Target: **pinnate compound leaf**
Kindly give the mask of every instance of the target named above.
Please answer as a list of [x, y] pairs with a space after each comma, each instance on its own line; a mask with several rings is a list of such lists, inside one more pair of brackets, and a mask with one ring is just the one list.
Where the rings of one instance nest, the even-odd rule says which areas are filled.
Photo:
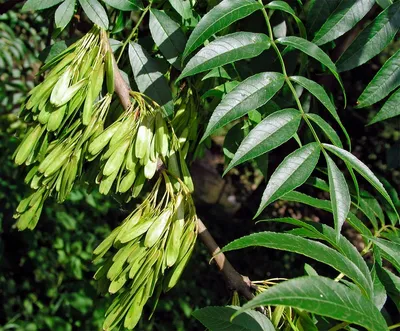
[[290, 139], [297, 131], [302, 117], [300, 112], [295, 109], [285, 109], [274, 113], [273, 113], [260, 122], [244, 139], [224, 173], [225, 174], [231, 169], [237, 165], [251, 159], [255, 158], [276, 148]]
[[381, 100], [385, 97], [392, 91], [396, 89], [400, 84], [400, 50], [398, 50], [392, 57], [388, 59], [371, 81], [358, 99], [357, 103], [357, 107], [361, 108], [369, 106]]
[[[371, 292], [373, 284], [370, 271], [365, 261], [361, 255], [355, 247], [347, 238], [342, 235], [337, 238], [335, 229], [332, 228], [324, 224], [311, 221], [304, 221], [291, 218], [275, 218], [277, 219], [261, 220], [260, 222], [270, 221], [281, 222], [290, 224], [301, 227], [310, 231], [314, 234], [314, 238], [319, 239], [326, 241], [338, 251], [345, 256], [350, 260], [358, 267], [365, 277], [370, 285]], [[370, 292], [370, 296], [373, 294]]]
[[202, 323], [205, 327], [211, 331], [219, 331], [223, 330], [236, 331], [276, 331], [269, 319], [264, 315], [256, 311], [249, 311], [239, 316], [231, 321], [231, 316], [241, 308], [236, 306], [218, 307], [209, 306], [195, 311], [191, 314]]
[[136, 10], [141, 9], [143, 8], [143, 4], [141, 0], [103, 0], [105, 3], [112, 7], [122, 11], [132, 11]]
[[374, 4], [376, 0], [342, 0], [338, 6], [315, 35], [313, 42], [319, 45], [325, 44], [341, 36], [353, 28], [370, 10]]
[[315, 82], [307, 78], [300, 76], [291, 76], [289, 79], [300, 85], [307, 90], [322, 103], [323, 106], [328, 110], [339, 125], [343, 131], [347, 139], [348, 146], [351, 146], [351, 141], [346, 129], [342, 123], [334, 105], [330, 99], [328, 95], [322, 86]]
[[178, 79], [179, 80], [185, 77], [191, 76], [223, 65], [241, 60], [255, 57], [261, 54], [262, 52], [270, 47], [270, 40], [268, 36], [260, 33], [244, 32], [237, 32], [218, 38], [203, 48], [189, 61]]
[[200, 46], [213, 35], [232, 24], [232, 23], [245, 17], [262, 8], [262, 5], [258, 2], [254, 0], [224, 0], [207, 13], [200, 21], [189, 37], [183, 56], [184, 59], [186, 57]]
[[143, 93], [152, 99], [160, 105], [164, 111], [166, 115], [170, 116], [173, 112], [172, 94], [166, 79], [160, 71], [156, 62], [139, 44], [131, 42], [129, 46], [129, 56], [132, 69], [136, 83], [141, 93]]
[[281, 73], [269, 72], [257, 74], [246, 79], [237, 86], [229, 93], [225, 97], [213, 112], [202, 140], [203, 140], [218, 129], [222, 127], [230, 122], [243, 116], [249, 112], [262, 106], [268, 102], [283, 86], [285, 79]]
[[320, 148], [318, 143], [310, 143], [300, 148], [289, 155], [285, 158], [272, 175], [263, 194], [261, 203], [255, 217], [257, 217], [262, 211], [262, 210], [272, 202], [278, 199], [287, 193], [302, 185], [312, 173], [318, 162], [320, 154]]
[[299, 50], [304, 53], [311, 57], [312, 57], [321, 63], [328, 68], [340, 84], [344, 97], [346, 104], [346, 95], [344, 87], [341, 79], [338, 73], [335, 65], [327, 54], [320, 48], [315, 44], [305, 39], [293, 36], [290, 36], [277, 39], [277, 42], [283, 45], [292, 47]]
[[341, 229], [345, 221], [350, 210], [351, 199], [348, 186], [345, 177], [339, 169], [331, 158], [326, 154], [325, 155], [326, 159], [328, 168], [328, 172], [330, 192], [330, 196], [331, 200], [334, 219], [335, 229], [337, 238], [339, 238]]
[[387, 331], [388, 327], [382, 315], [372, 302], [359, 293], [346, 286], [335, 281], [321, 276], [306, 276], [283, 282], [266, 290], [244, 305], [238, 314], [258, 306], [275, 305], [281, 305], [294, 307], [308, 311], [316, 314], [359, 325], [371, 330], [378, 330]]
[[400, 115], [400, 106], [399, 108], [400, 100], [400, 89], [396, 90], [385, 103], [381, 109], [374, 117], [370, 122], [369, 125], [385, 120], [391, 118], [395, 117]]
[[80, 5], [81, 3], [82, 8], [89, 19], [95, 24], [104, 29], [108, 29], [109, 23], [107, 13], [104, 8], [98, 1], [99, 0], [79, 0]]
[[363, 64], [381, 52], [393, 39], [400, 27], [400, 2], [396, 2], [381, 13], [361, 32], [341, 56], [337, 62], [337, 67], [339, 71], [347, 71]]
[[[340, 158], [354, 169], [368, 181], [387, 201], [397, 213], [396, 209], [389, 195], [383, 185], [370, 169], [362, 162], [349, 152], [339, 147], [328, 144], [322, 144], [326, 149], [334, 154]], [[397, 215], [398, 219], [400, 217]]]
[[372, 285], [357, 266], [345, 256], [333, 249], [321, 243], [316, 241], [285, 233], [265, 232], [259, 232], [235, 240], [223, 247], [222, 252], [224, 252], [241, 249], [249, 247], [263, 247], [292, 252], [306, 256], [330, 266], [343, 273], [351, 279], [363, 289], [367, 296], [370, 296], [372, 292]]
[[22, 8], [23, 13], [24, 12], [34, 10], [41, 10], [49, 8], [54, 6], [64, 1], [62, 0], [27, 0]]
[[71, 20], [73, 16], [76, 2], [76, 0], [65, 0], [57, 9], [55, 13], [55, 23], [56, 27], [62, 30], [66, 27]]
[[185, 47], [186, 39], [179, 25], [173, 20], [164, 12], [156, 9], [152, 9], [150, 13], [150, 17], [149, 26], [151, 34], [156, 44], [169, 63], [173, 64], [179, 71], [181, 67], [179, 59]]

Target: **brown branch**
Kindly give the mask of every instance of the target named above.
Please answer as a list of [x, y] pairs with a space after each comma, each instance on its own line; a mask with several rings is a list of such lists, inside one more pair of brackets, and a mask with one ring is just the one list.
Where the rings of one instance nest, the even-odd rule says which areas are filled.
[[231, 264], [223, 253], [218, 253], [220, 252], [220, 248], [217, 244], [212, 236], [202, 221], [198, 218], [198, 223], [199, 237], [207, 248], [216, 264], [219, 270], [224, 277], [227, 283], [229, 288], [236, 291], [248, 300], [250, 300], [255, 297], [251, 290], [252, 286], [250, 279], [246, 276], [243, 276], [237, 272]]
[[104, 35], [108, 49], [111, 53], [114, 67], [114, 80], [115, 92], [119, 98], [121, 103], [124, 108], [124, 109], [128, 109], [130, 107], [131, 103], [130, 93], [130, 89], [129, 87], [123, 78], [120, 72], [116, 61], [112, 51], [111, 48], [108, 37]]
[[[229, 288], [236, 291], [241, 295], [248, 300], [254, 299], [254, 295], [251, 290], [252, 286], [251, 282], [249, 278], [238, 273], [227, 259], [223, 253], [219, 253], [220, 249], [212, 236], [202, 221], [198, 218], [198, 223], [199, 237], [210, 253], [218, 268], [224, 277]], [[119, 98], [124, 108], [126, 109], [131, 105], [129, 92], [130, 90], [120, 74], [117, 64], [114, 57], [114, 71], [115, 91]], [[110, 50], [111, 48], [108, 42], [109, 48]]]

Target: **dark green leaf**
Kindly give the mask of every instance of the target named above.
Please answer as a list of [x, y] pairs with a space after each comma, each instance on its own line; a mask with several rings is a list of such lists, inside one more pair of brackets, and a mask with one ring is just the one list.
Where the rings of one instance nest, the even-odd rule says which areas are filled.
[[186, 20], [191, 18], [192, 16], [192, 12], [190, 0], [169, 0], [169, 1], [171, 5], [178, 13], [182, 18]]
[[388, 330], [385, 320], [379, 311], [371, 301], [362, 296], [359, 292], [352, 289], [333, 280], [318, 276], [306, 276], [300, 278], [289, 280], [274, 286], [268, 289], [246, 304], [243, 307], [238, 313], [240, 313], [255, 307], [263, 305], [281, 305], [294, 307], [308, 311], [319, 315], [326, 316], [343, 321], [360, 325], [370, 330]]
[[207, 74], [202, 78], [202, 82], [203, 81], [210, 78], [218, 78], [233, 79], [224, 67], [219, 67], [213, 69]]
[[229, 81], [225, 83], [215, 87], [209, 90], [202, 95], [201, 98], [216, 97], [220, 99], [221, 99], [239, 85], [239, 81]]
[[270, 40], [267, 35], [258, 33], [244, 32], [237, 32], [218, 38], [203, 48], [189, 61], [178, 79], [179, 80], [185, 77], [191, 76], [223, 65], [241, 60], [255, 57], [261, 54], [262, 52], [270, 47]]
[[395, 117], [400, 115], [400, 106], [399, 108], [400, 100], [400, 89], [396, 90], [385, 103], [381, 109], [374, 117], [369, 123], [369, 125], [385, 120], [391, 118]]
[[346, 162], [366, 179], [389, 203], [395, 211], [396, 209], [390, 197], [382, 184], [379, 180], [369, 168], [352, 154], [344, 149], [331, 145], [327, 144], [323, 144], [326, 149], [336, 155], [344, 161]]
[[78, 0], [81, 5], [85, 13], [92, 22], [100, 27], [104, 29], [108, 29], [109, 23], [108, 17], [106, 12], [104, 8], [98, 1], [99, 0]]
[[264, 220], [267, 221], [271, 221], [282, 222], [294, 225], [299, 226], [313, 233], [313, 238], [320, 239], [326, 241], [342, 254], [354, 263], [360, 270], [368, 281], [371, 292], [369, 292], [369, 296], [372, 297], [372, 285], [373, 285], [369, 269], [365, 261], [354, 245], [349, 242], [345, 236], [341, 235], [337, 238], [335, 229], [332, 228], [324, 224], [311, 221], [303, 221], [291, 218], [280, 218], [276, 219]]
[[370, 10], [374, 4], [376, 0], [342, 0], [336, 9], [329, 17], [314, 37], [313, 42], [318, 45], [322, 45], [330, 41], [334, 40], [353, 28]]
[[339, 238], [341, 229], [345, 221], [350, 210], [351, 199], [348, 187], [345, 178], [342, 173], [331, 158], [325, 153], [325, 156], [327, 161], [329, 181], [330, 193], [336, 233], [337, 238]]
[[376, 307], [380, 310], [383, 308], [387, 299], [387, 294], [385, 288], [377, 274], [377, 269], [380, 268], [379, 264], [375, 262], [373, 266], [371, 271], [371, 275], [373, 280], [374, 292], [373, 300]]
[[114, 8], [118, 9], [122, 11], [132, 11], [137, 10], [143, 8], [143, 4], [141, 0], [103, 0], [105, 3]]
[[27, 0], [22, 8], [23, 13], [24, 12], [34, 10], [41, 10], [49, 8], [54, 6], [62, 2], [64, 0]]
[[337, 62], [337, 67], [339, 71], [347, 71], [363, 64], [381, 52], [393, 39], [400, 27], [400, 3], [398, 2], [389, 7], [377, 16], [356, 38], [341, 56]]
[[152, 99], [159, 104], [167, 115], [171, 115], [174, 109], [172, 99], [172, 94], [166, 79], [160, 71], [157, 64], [143, 48], [138, 43], [130, 43], [129, 50], [129, 56], [132, 69], [136, 83], [140, 91]]
[[180, 70], [181, 68], [179, 59], [185, 47], [186, 39], [179, 25], [174, 21], [164, 12], [156, 9], [152, 9], [150, 13], [150, 18], [149, 27], [153, 38], [156, 44], [159, 48], [162, 53], [168, 61], [170, 63]]
[[[332, 213], [332, 208], [331, 204], [329, 200], [324, 200], [318, 199], [296, 191], [292, 191], [284, 195], [281, 199], [283, 200], [302, 203], [320, 209], [328, 211]], [[355, 228], [357, 231], [366, 236], [371, 236], [372, 234], [370, 230], [365, 226], [361, 220], [357, 218], [354, 214], [350, 212], [348, 216], [347, 220], [351, 226]]]
[[329, 97], [322, 86], [315, 82], [311, 80], [301, 76], [291, 76], [290, 79], [303, 87], [307, 90], [319, 100], [331, 114], [340, 126], [345, 134], [347, 139], [348, 144], [351, 148], [351, 141], [346, 129], [342, 123], [334, 105], [331, 101]]
[[343, 273], [350, 278], [364, 290], [368, 295], [372, 293], [372, 285], [356, 265], [345, 256], [333, 249], [319, 242], [296, 236], [290, 234], [269, 232], [259, 232], [243, 237], [233, 241], [224, 247], [222, 250], [224, 252], [257, 246], [287, 251], [303, 255], [328, 265]]
[[316, 31], [325, 23], [327, 19], [330, 15], [336, 8], [341, 1], [342, 0], [310, 0], [310, 8], [308, 12], [307, 19], [307, 24], [310, 34], [312, 34]]
[[386, 8], [392, 4], [393, 4], [393, 1], [391, 0], [376, 0], [376, 3], [381, 7], [384, 9]]
[[305, 39], [307, 38], [307, 34], [304, 25], [300, 19], [296, 16], [296, 14], [292, 8], [289, 4], [283, 1], [272, 1], [267, 4], [266, 8], [273, 10], [279, 10], [289, 14], [293, 17], [299, 29], [301, 37]]
[[305, 39], [293, 36], [288, 36], [290, 37], [278, 38], [277, 42], [286, 46], [289, 46], [299, 50], [312, 57], [327, 67], [338, 81], [342, 89], [346, 105], [346, 95], [345, 90], [340, 77], [338, 73], [335, 65], [327, 54], [323, 50], [313, 43]]
[[392, 91], [396, 89], [400, 84], [400, 49], [390, 58], [386, 62], [374, 77], [371, 81], [358, 99], [357, 103], [357, 107], [361, 108], [369, 106], [379, 101], [388, 95]]
[[396, 305], [399, 310], [400, 308], [400, 278], [392, 273], [392, 272], [384, 268], [378, 267], [376, 268], [377, 274], [380, 280], [385, 287], [387, 293]]
[[187, 57], [191, 53], [217, 32], [227, 27], [233, 23], [245, 17], [262, 8], [261, 4], [254, 0], [224, 0], [205, 15], [198, 24], [190, 36], [184, 53], [183, 58]]
[[318, 143], [310, 143], [293, 152], [285, 158], [272, 175], [263, 194], [261, 204], [256, 214], [256, 218], [262, 211], [262, 210], [272, 202], [278, 199], [285, 194], [293, 190], [301, 185], [306, 181], [313, 171], [319, 159], [320, 153], [320, 148]]
[[291, 138], [297, 131], [302, 117], [300, 112], [295, 109], [284, 109], [268, 116], [255, 127], [243, 141], [236, 152], [234, 157], [228, 166], [224, 173], [225, 174], [231, 169], [237, 165], [251, 159], [255, 158], [276, 148]]
[[61, 29], [62, 30], [66, 27], [71, 20], [73, 16], [75, 7], [76, 0], [65, 0], [57, 9], [55, 13], [55, 21], [56, 27]]
[[340, 139], [336, 132], [330, 125], [330, 124], [325, 121], [322, 117], [316, 114], [308, 113], [307, 116], [310, 119], [320, 127], [321, 129], [332, 143], [340, 147], [343, 147]]
[[202, 323], [205, 327], [211, 331], [219, 331], [223, 330], [236, 331], [275, 331], [275, 329], [270, 321], [266, 316], [256, 311], [249, 311], [244, 314], [239, 316], [232, 321], [231, 320], [232, 315], [238, 311], [240, 307], [231, 306], [223, 307], [214, 307], [210, 306], [195, 311], [191, 314]]
[[232, 121], [239, 118], [247, 113], [264, 105], [282, 88], [285, 78], [281, 73], [268, 72], [266, 73], [260, 73], [250, 77], [243, 81], [224, 98], [214, 111], [208, 124], [204, 135], [202, 139], [203, 140], [218, 129]]
[[368, 239], [372, 241], [375, 245], [379, 247], [383, 258], [390, 262], [400, 273], [400, 244], [387, 240], [379, 238], [369, 237]]

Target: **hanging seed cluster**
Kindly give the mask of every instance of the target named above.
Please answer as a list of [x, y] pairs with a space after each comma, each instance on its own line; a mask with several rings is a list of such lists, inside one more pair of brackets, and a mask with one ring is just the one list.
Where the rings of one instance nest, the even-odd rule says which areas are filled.
[[[103, 326], [104, 330], [109, 330], [122, 325], [126, 328], [133, 329], [139, 321], [144, 306], [150, 297], [155, 296], [155, 302], [157, 302], [159, 295], [175, 286], [190, 256], [194, 246], [197, 234], [195, 207], [187, 188], [181, 182], [181, 189], [176, 193], [165, 171], [163, 175], [167, 188], [164, 193], [160, 192], [160, 184], [163, 178], [159, 179], [147, 199], [133, 212], [95, 249], [94, 253], [96, 257], [94, 262], [103, 261], [95, 275], [101, 293], [117, 294], [106, 314], [106, 319]], [[162, 195], [161, 199], [157, 198]]]
[[113, 91], [113, 81], [108, 77], [108, 92], [101, 98], [104, 76], [113, 77], [113, 68], [109, 53], [105, 43], [104, 31], [94, 27], [89, 33], [62, 53], [43, 66], [42, 71], [49, 71], [43, 82], [38, 85], [30, 92], [26, 102], [23, 106], [20, 116], [31, 125], [29, 130], [14, 154], [16, 164], [29, 166], [30, 170], [24, 181], [33, 189], [33, 193], [19, 203], [15, 216], [18, 220], [17, 225], [20, 230], [28, 228], [33, 229], [38, 222], [44, 202], [48, 196], [53, 195], [60, 203], [64, 201], [70, 192], [77, 177], [81, 176], [88, 145], [101, 129], [109, 110]]
[[140, 318], [144, 306], [152, 295], [157, 303], [161, 291], [167, 291], [176, 284], [192, 252], [197, 234], [197, 228], [195, 208], [190, 194], [193, 190], [193, 183], [185, 160], [188, 153], [193, 151], [193, 143], [197, 137], [197, 113], [191, 89], [187, 89], [175, 104], [180, 108], [170, 123], [166, 120], [157, 104], [140, 93], [131, 91], [131, 106], [125, 110], [114, 97], [114, 62], [105, 32], [95, 26], [88, 34], [43, 66], [40, 74], [47, 72], [43, 81], [30, 92], [20, 115], [28, 124], [28, 131], [14, 154], [15, 163], [29, 168], [25, 181], [33, 192], [20, 202], [14, 215], [18, 229], [33, 229], [38, 222], [45, 200], [52, 195], [60, 204], [65, 200], [77, 181], [86, 184], [90, 190], [97, 183], [101, 194], [121, 195], [125, 202], [139, 196], [146, 181], [158, 174], [158, 178], [151, 192], [139, 207], [126, 218], [95, 250], [95, 260], [100, 266], [95, 276], [100, 292], [117, 294], [106, 315], [104, 329], [108, 330], [123, 325], [129, 329], [134, 328]]

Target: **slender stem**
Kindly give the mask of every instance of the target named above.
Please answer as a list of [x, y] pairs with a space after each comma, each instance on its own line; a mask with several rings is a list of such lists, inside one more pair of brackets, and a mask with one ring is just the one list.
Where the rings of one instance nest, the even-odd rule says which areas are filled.
[[142, 21], [146, 15], [149, 10], [150, 10], [151, 6], [152, 3], [150, 2], [148, 6], [145, 9], [139, 19], [137, 23], [128, 37], [124, 42], [123, 44], [117, 60], [117, 62], [118, 64], [124, 51], [127, 45], [135, 35]]
[[398, 324], [395, 324], [391, 326], [387, 329], [392, 330], [393, 330], [400, 327], [400, 323], [396, 323]]
[[329, 329], [328, 331], [337, 331], [342, 329], [348, 325], [348, 323], [347, 322], [343, 322]]
[[[285, 77], [285, 81], [292, 93], [297, 105], [299, 110], [301, 113], [304, 120], [310, 129], [316, 141], [320, 144], [321, 148], [324, 148], [320, 141], [318, 136], [307, 116], [301, 104], [300, 100], [294, 87], [288, 76], [285, 63], [281, 53], [278, 47], [275, 42], [272, 27], [266, 10], [263, 6], [262, 10], [267, 26], [272, 48], [273, 48], [276, 53], [282, 68], [282, 72]], [[258, 1], [263, 5], [262, 0]]]

